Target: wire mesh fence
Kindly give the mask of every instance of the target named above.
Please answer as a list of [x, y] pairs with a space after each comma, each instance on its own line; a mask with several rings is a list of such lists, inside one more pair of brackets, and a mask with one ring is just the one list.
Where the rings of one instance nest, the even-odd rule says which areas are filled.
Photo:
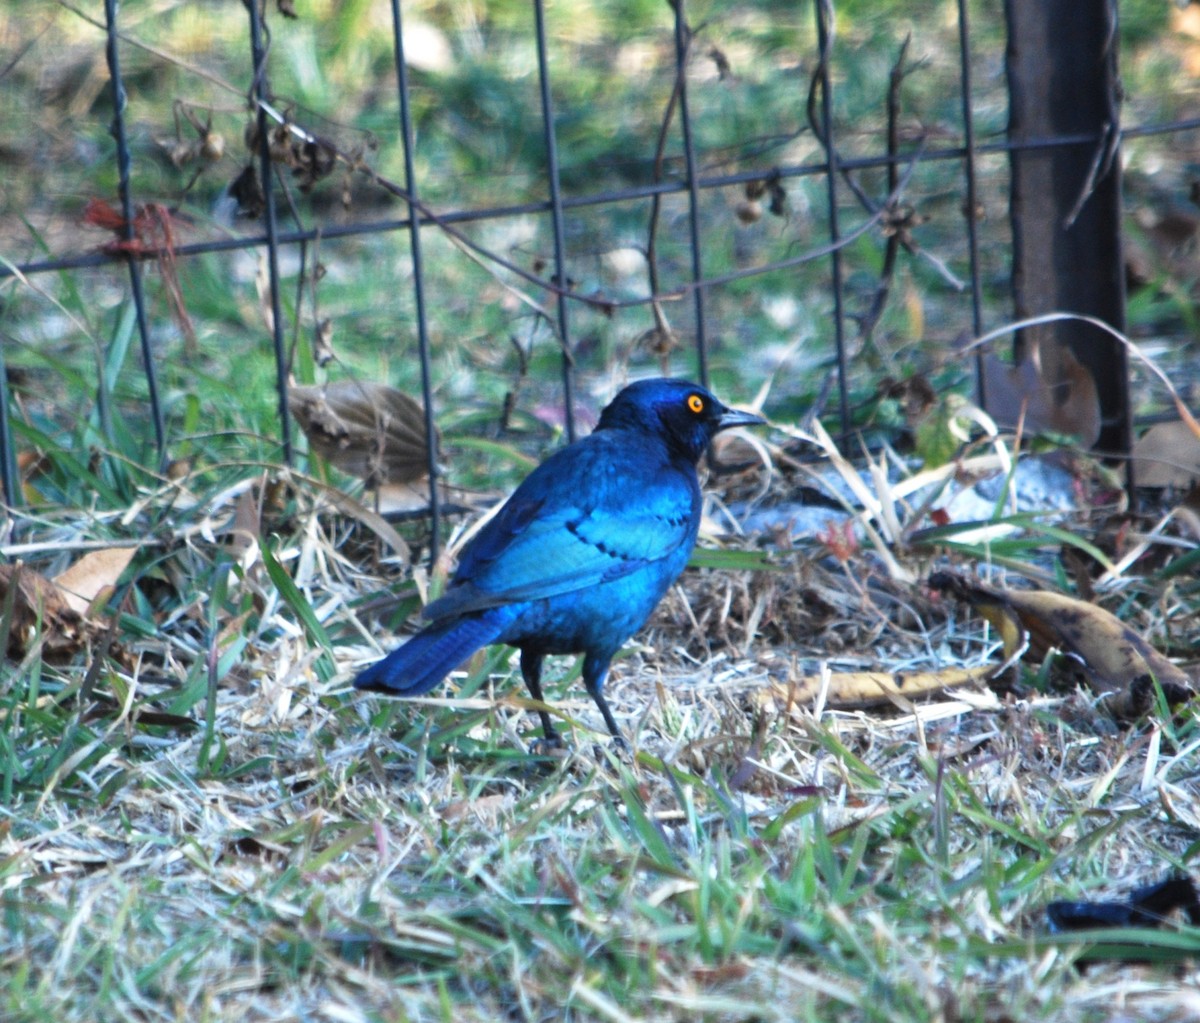
[[[794, 408], [820, 398], [828, 381], [844, 433], [855, 425], [856, 377], [912, 372], [916, 341], [936, 350], [938, 371], [967, 375], [954, 346], [1009, 316], [1009, 158], [1020, 151], [1096, 148], [1170, 135], [1183, 167], [1200, 119], [1171, 118], [1058, 137], [1008, 137], [1003, 14], [966, 0], [940, 5], [938, 25], [897, 3], [873, 22], [856, 4], [735, 4], [706, 7], [702, 21], [685, 2], [624, 4], [607, 22], [594, 9], [534, 3], [460, 8], [456, 37], [399, 3], [297, 13], [289, 2], [214, 5], [201, 32], [219, 25], [225, 41], [175, 50], [183, 20], [154, 36], [146, 7], [106, 0], [103, 20], [64, 5], [59, 14], [103, 41], [104, 73], [89, 65], [94, 89], [78, 120], [111, 126], [76, 185], [70, 217], [85, 229], [29, 229], [22, 255], [10, 222], [0, 278], [61, 306], [79, 274], [108, 292], [108, 308], [128, 302], [143, 382], [148, 463], [161, 473], [197, 431], [188, 378], [200, 350], [239, 366], [269, 350], [276, 422], [266, 454], [290, 464], [298, 456], [288, 388], [326, 379], [331, 333], [356, 336], [331, 360], [334, 371], [391, 379], [421, 399], [434, 557], [439, 544], [439, 462], [434, 424], [477, 392], [483, 375], [501, 381], [507, 411], [523, 387], [535, 407], [553, 381], [560, 412], [531, 416], [576, 437], [593, 390], [641, 365], [751, 387], [772, 379], [775, 399]], [[5, 391], [0, 426], [0, 473], [10, 509], [23, 500], [17, 451], [50, 426]], [[199, 304], [246, 306], [227, 349], [219, 311], [196, 338], [191, 311]], [[46, 339], [9, 316], [4, 346], [24, 357]], [[108, 401], [114, 329], [98, 342], [98, 402]], [[1079, 17], [1112, 17], [1107, 3]], [[1121, 262], [1120, 246], [1095, 258]], [[174, 134], [163, 112], [171, 94]]]

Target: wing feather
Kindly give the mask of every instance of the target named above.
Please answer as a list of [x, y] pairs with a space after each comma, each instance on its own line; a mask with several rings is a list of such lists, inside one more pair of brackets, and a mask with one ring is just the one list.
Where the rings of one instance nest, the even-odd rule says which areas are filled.
[[550, 458], [531, 474], [463, 553], [458, 570], [445, 595], [426, 609], [426, 616], [434, 620], [513, 602], [537, 600], [592, 587], [627, 575], [694, 545], [699, 519], [699, 489], [693, 469], [672, 464], [661, 458], [651, 460], [643, 448], [610, 442], [608, 434], [596, 434]]

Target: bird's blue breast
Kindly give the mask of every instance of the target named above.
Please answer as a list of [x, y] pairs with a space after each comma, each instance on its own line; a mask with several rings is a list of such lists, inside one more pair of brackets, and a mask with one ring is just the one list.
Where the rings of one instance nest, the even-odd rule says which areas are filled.
[[533, 472], [465, 550], [446, 595], [426, 610], [434, 621], [492, 607], [520, 605], [520, 612], [499, 639], [509, 643], [537, 642], [546, 652], [613, 651], [643, 623], [685, 565], [697, 537], [702, 500], [693, 464], [671, 457], [660, 441], [632, 431], [611, 430], [597, 433], [551, 457]]

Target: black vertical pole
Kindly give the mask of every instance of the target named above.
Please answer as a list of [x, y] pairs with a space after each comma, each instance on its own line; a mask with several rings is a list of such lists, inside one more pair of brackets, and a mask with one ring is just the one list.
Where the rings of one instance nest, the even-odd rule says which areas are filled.
[[573, 442], [575, 438], [572, 350], [569, 322], [568, 302], [565, 293], [568, 279], [565, 254], [565, 235], [555, 123], [549, 80], [547, 48], [543, 0], [534, 0], [534, 6], [540, 87], [555, 254], [556, 278], [559, 291], [557, 295], [558, 330], [562, 347], [562, 368], [565, 421], [568, 442]]
[[427, 465], [429, 481], [431, 524], [430, 563], [436, 562], [440, 549], [440, 503], [430, 347], [424, 289], [424, 272], [414, 159], [415, 144], [411, 116], [407, 70], [404, 54], [401, 5], [399, 0], [392, 0], [394, 36], [394, 54], [399, 96], [400, 126], [403, 139], [411, 256], [413, 264], [413, 283], [425, 421]]
[[[978, 201], [973, 114], [969, 16], [967, 0], [958, 0], [960, 63], [960, 82], [964, 138], [964, 165], [969, 272], [971, 287], [973, 337], [982, 335], [982, 292], [978, 243]], [[986, 400], [983, 368], [983, 352], [981, 348], [975, 348], [977, 404], [985, 408]]]
[[270, 152], [270, 125], [263, 103], [270, 101], [266, 72], [266, 49], [264, 39], [263, 0], [250, 0], [249, 7], [254, 78], [251, 92], [257, 109], [257, 124], [261, 181], [264, 199], [264, 221], [266, 230], [270, 300], [272, 313], [277, 395], [284, 463], [291, 465], [293, 458], [290, 420], [287, 401], [288, 371], [283, 322], [278, 261], [278, 229], [273, 189], [273, 170]]
[[7, 372], [3, 354], [3, 345], [0, 343], [0, 483], [3, 487], [5, 503], [9, 508], [19, 507], [24, 503], [16, 467], [9, 415], [9, 394], [7, 386]]
[[831, 265], [834, 311], [834, 324], [839, 390], [839, 406], [842, 435], [848, 434], [850, 424], [848, 386], [848, 374], [843, 311], [843, 283], [838, 212], [838, 191], [837, 187], [838, 161], [833, 135], [832, 101], [829, 68], [832, 52], [831, 24], [834, 16], [830, 0], [817, 0], [815, 6], [820, 57], [819, 72], [822, 101], [821, 109], [822, 133], [825, 141], [827, 194], [830, 239], [833, 246]]
[[[690, 29], [686, 23], [685, 0], [671, 0], [675, 15], [675, 40], [680, 121], [684, 151], [686, 177], [688, 188], [688, 221], [693, 283], [697, 285], [703, 280], [703, 267], [701, 241], [699, 169], [697, 163], [688, 102], [687, 79], [687, 66], [690, 49]], [[698, 286], [692, 289], [695, 323], [697, 370], [699, 381], [705, 387], [709, 386], [707, 359], [707, 345], [704, 289]]]
[[[1123, 332], [1125, 323], [1125, 280], [1122, 254], [1117, 57], [1116, 0], [1006, 0], [1011, 184], [1010, 212], [1013, 234], [1013, 292], [1018, 319], [1055, 311], [1088, 314]], [[1110, 454], [1129, 451], [1131, 427], [1128, 388], [1128, 358], [1125, 346], [1106, 332], [1085, 322], [1065, 321], [1022, 331], [1015, 342], [1018, 361], [1036, 344], [1044, 378], [1052, 389], [1069, 393], [1072, 367], [1067, 352], [1093, 376], [1099, 401], [1101, 427], [1096, 449]], [[1022, 143], [1067, 134], [1091, 136], [1086, 143], [1030, 148]]]
[[[111, 130], [117, 144], [118, 184], [124, 224], [121, 232], [127, 241], [133, 241], [135, 212], [131, 188], [131, 160], [124, 117], [127, 98], [121, 72], [117, 28], [119, 0], [105, 0], [106, 29], [107, 35], [106, 54], [113, 94], [114, 118]], [[143, 363], [155, 432], [159, 469], [164, 469], [167, 461], [165, 423], [159, 394], [155, 364], [151, 347], [140, 263], [133, 253], [128, 253], [127, 259]]]

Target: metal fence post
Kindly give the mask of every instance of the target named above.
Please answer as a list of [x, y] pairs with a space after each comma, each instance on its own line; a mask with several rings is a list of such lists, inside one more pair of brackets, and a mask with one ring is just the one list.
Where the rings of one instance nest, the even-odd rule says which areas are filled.
[[[1017, 317], [1024, 318], [1053, 311], [1089, 314], [1122, 331], [1125, 324], [1125, 286], [1122, 250], [1115, 0], [1005, 0], [1008, 33], [1007, 63], [1010, 101], [1011, 218], [1013, 233], [1013, 286]], [[1033, 343], [1039, 345], [1043, 377], [1052, 388], [1062, 388], [1070, 378], [1062, 361], [1065, 347], [1093, 375], [1099, 400], [1101, 429], [1096, 447], [1103, 452], [1126, 453], [1131, 445], [1127, 352], [1119, 341], [1090, 324], [1069, 321], [1032, 329], [1016, 339], [1018, 362]], [[1069, 134], [1084, 135], [1086, 142], [1034, 147], [1030, 144]]]

